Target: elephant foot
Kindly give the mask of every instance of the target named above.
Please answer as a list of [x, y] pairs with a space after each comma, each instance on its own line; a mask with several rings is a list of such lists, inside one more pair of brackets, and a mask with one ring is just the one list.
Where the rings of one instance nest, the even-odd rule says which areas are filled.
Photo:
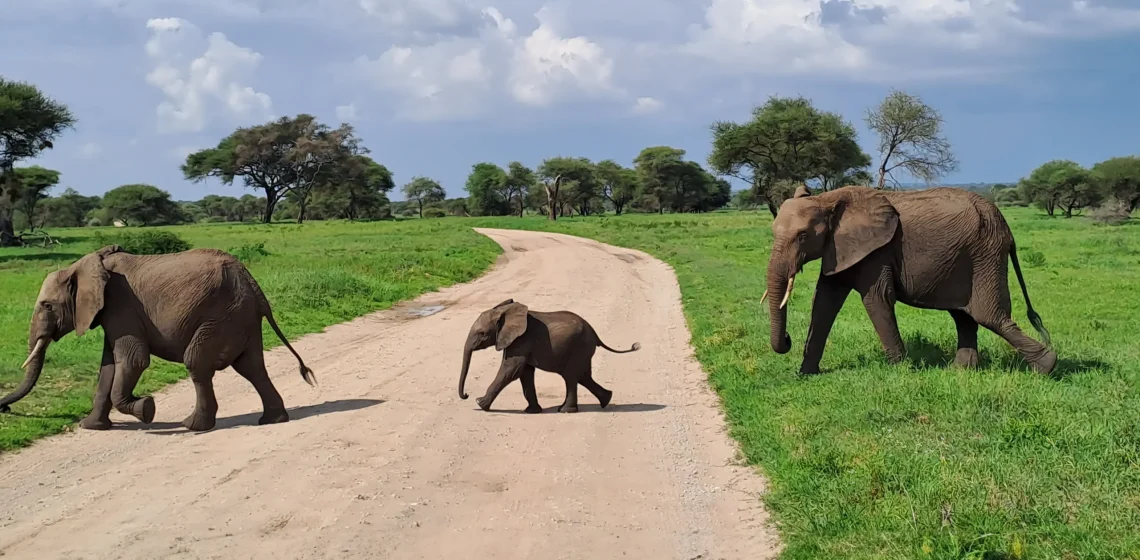
[[193, 431], [207, 431], [213, 429], [216, 423], [216, 417], [197, 411], [184, 419], [181, 424], [187, 429]]
[[0, 413], [10, 413], [11, 411], [10, 406], [6, 404], [4, 405], [0, 405]]
[[477, 405], [484, 411], [489, 411], [490, 406], [491, 402], [484, 397], [478, 397], [476, 400]]
[[543, 408], [538, 405], [529, 405], [524, 411], [525, 413], [530, 414], [537, 414], [543, 412]]
[[141, 422], [147, 424], [153, 422], [156, 411], [155, 401], [152, 397], [147, 396], [135, 401], [130, 409], [129, 414], [133, 416]]
[[577, 405], [571, 406], [564, 405], [559, 408], [559, 412], [564, 413], [577, 413], [578, 411]]
[[109, 418], [100, 418], [97, 416], [90, 415], [79, 422], [79, 426], [84, 429], [91, 430], [108, 430], [111, 428], [112, 424]]
[[1032, 366], [1038, 373], [1047, 375], [1051, 373], [1055, 367], [1058, 358], [1056, 352], [1052, 350], [1048, 350], [1042, 358], [1032, 363]]
[[977, 350], [972, 348], [959, 348], [956, 353], [956, 355], [952, 365], [959, 368], [972, 369], [977, 368], [979, 361], [979, 355]]
[[805, 362], [801, 364], [799, 371], [799, 376], [807, 376], [816, 375], [820, 373], [820, 369], [819, 364], [809, 364]]
[[612, 391], [606, 390], [603, 389], [599, 397], [600, 408], [604, 409], [610, 403], [613, 395]]
[[286, 410], [283, 409], [275, 411], [266, 410], [258, 421], [259, 425], [275, 424], [280, 423], [284, 423], [289, 421], [289, 416]]

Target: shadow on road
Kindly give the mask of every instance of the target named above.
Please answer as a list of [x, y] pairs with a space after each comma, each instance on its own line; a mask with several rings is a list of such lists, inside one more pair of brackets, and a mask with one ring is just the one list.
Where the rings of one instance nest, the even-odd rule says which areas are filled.
[[[579, 403], [579, 413], [590, 412], [599, 412], [604, 413], [619, 412], [652, 412], [664, 409], [666, 405], [641, 403], [621, 404], [612, 404], [603, 409], [597, 404], [583, 404]], [[493, 408], [488, 412], [496, 414], [506, 414], [527, 415], [523, 410], [498, 410]], [[550, 407], [545, 407], [542, 413], [557, 413], [558, 405]]]
[[[374, 399], [344, 399], [288, 409], [290, 422], [302, 420], [310, 417], [333, 413], [359, 410], [381, 404], [386, 401]], [[158, 435], [172, 435], [190, 433], [194, 433], [182, 427], [181, 423], [175, 422], [155, 422], [148, 424], [128, 421], [124, 423], [116, 423], [112, 429], [121, 430], [146, 431]], [[217, 419], [214, 431], [244, 426], [257, 426], [263, 411], [259, 411]]]

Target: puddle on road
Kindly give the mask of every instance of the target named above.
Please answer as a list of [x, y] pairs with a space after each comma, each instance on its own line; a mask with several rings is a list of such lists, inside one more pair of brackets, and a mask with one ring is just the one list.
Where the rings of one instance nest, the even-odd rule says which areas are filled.
[[434, 306], [417, 307], [408, 309], [407, 311], [408, 315], [419, 318], [426, 317], [437, 313], [445, 309], [445, 306], [439, 305], [432, 305]]

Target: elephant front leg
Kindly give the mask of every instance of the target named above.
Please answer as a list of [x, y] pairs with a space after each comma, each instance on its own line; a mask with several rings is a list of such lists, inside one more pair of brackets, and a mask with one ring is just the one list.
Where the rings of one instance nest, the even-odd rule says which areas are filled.
[[112, 391], [112, 403], [119, 412], [133, 416], [143, 423], [152, 423], [155, 413], [155, 403], [153, 397], [149, 396], [138, 398], [134, 396], [134, 390], [144, 370], [149, 366], [150, 358], [149, 348], [141, 341], [132, 337], [125, 337], [115, 342], [115, 358], [116, 366], [115, 379]]
[[800, 370], [800, 374], [817, 374], [820, 370], [820, 362], [831, 330], [835, 320], [851, 290], [850, 287], [830, 277], [821, 275], [817, 284], [812, 304], [812, 315], [804, 351], [803, 359]]
[[906, 356], [905, 347], [898, 326], [895, 311], [895, 298], [892, 291], [888, 288], [880, 288], [868, 291], [863, 297], [863, 302], [867, 312], [885, 351], [888, 361], [893, 364], [901, 362]]
[[523, 393], [528, 405], [524, 412], [531, 414], [541, 413], [543, 410], [537, 398], [537, 393], [535, 383], [535, 367], [531, 366], [525, 366], [519, 377], [523, 389]]
[[955, 322], [958, 340], [956, 353], [953, 365], [964, 368], [977, 368], [979, 359], [977, 336], [979, 324], [966, 312], [958, 310], [949, 311]]
[[111, 392], [116, 370], [114, 354], [109, 344], [105, 342], [101, 364], [98, 376], [97, 385], [93, 399], [93, 405], [90, 414], [79, 422], [81, 428], [92, 430], [106, 430], [111, 428], [112, 424], [109, 417], [111, 406]]
[[519, 377], [526, 365], [526, 360], [525, 356], [508, 356], [504, 355], [500, 368], [496, 377], [488, 387], [484, 395], [476, 399], [478, 405], [483, 411], [488, 411], [493, 402], [502, 390], [513, 381]]

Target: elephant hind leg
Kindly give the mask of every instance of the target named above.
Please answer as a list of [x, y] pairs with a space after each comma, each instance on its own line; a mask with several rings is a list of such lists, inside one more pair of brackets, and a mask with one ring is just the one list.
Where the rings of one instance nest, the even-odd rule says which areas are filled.
[[580, 385], [585, 388], [598, 399], [600, 406], [604, 409], [609, 404], [612, 399], [612, 391], [605, 388], [592, 378], [592, 365], [586, 372], [585, 376], [579, 381]]
[[206, 431], [215, 428], [218, 406], [214, 391], [213, 382], [219, 355], [223, 349], [220, 340], [214, 335], [215, 323], [203, 323], [198, 328], [184, 352], [183, 360], [195, 388], [196, 400], [194, 411], [182, 421], [182, 425], [191, 431]]
[[979, 361], [979, 357], [977, 345], [977, 335], [979, 324], [967, 313], [960, 310], [950, 310], [949, 312], [955, 322], [958, 338], [956, 355], [953, 364], [958, 367], [969, 368], [977, 368]]
[[289, 417], [281, 396], [271, 381], [264, 362], [261, 338], [259, 334], [237, 358], [232, 365], [236, 372], [251, 383], [260, 396], [263, 406], [263, 414], [259, 421], [259, 425], [271, 424], [287, 422]]
[[1000, 282], [996, 290], [984, 291], [976, 290], [969, 311], [975, 321], [1004, 339], [1038, 372], [1044, 374], [1051, 373], [1056, 364], [1057, 354], [1040, 342], [1026, 335], [1013, 320], [1010, 313], [1011, 305], [1005, 274], [1001, 274]]

